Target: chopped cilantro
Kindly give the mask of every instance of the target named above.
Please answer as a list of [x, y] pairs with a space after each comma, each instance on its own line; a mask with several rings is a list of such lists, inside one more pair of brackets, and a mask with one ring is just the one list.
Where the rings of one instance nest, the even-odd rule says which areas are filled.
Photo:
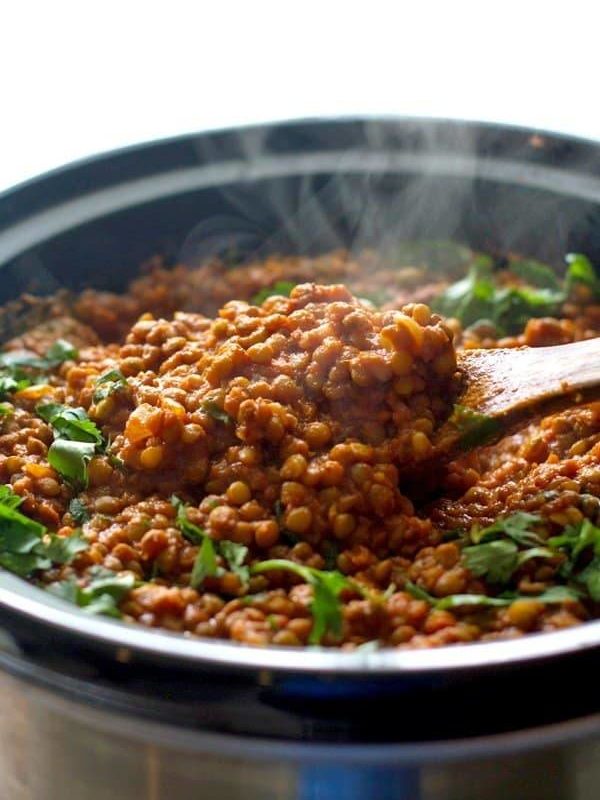
[[404, 587], [406, 591], [416, 598], [427, 602], [435, 608], [441, 610], [445, 610], [453, 608], [462, 608], [470, 606], [481, 606], [502, 607], [507, 606], [518, 599], [531, 599], [550, 604], [579, 600], [579, 594], [574, 590], [564, 586], [555, 586], [538, 595], [526, 595], [506, 592], [498, 596], [493, 596], [474, 594], [457, 594], [438, 598], [431, 595], [421, 587], [408, 581]]
[[524, 546], [529, 547], [544, 546], [546, 542], [534, 529], [543, 523], [541, 516], [525, 512], [517, 512], [509, 516], [498, 519], [491, 525], [482, 529], [474, 528], [470, 534], [471, 540], [476, 544], [498, 538], [503, 535]]
[[47, 590], [52, 594], [78, 606], [87, 613], [107, 615], [117, 618], [121, 616], [118, 605], [127, 593], [134, 587], [136, 580], [132, 573], [116, 573], [101, 567], [92, 567], [88, 572], [89, 581], [83, 586], [74, 578], [50, 584]]
[[233, 424], [233, 418], [222, 409], [213, 401], [204, 401], [202, 405], [202, 410], [214, 419], [227, 425]]
[[253, 574], [258, 574], [274, 570], [286, 570], [294, 573], [311, 586], [313, 590], [313, 597], [310, 604], [310, 608], [313, 618], [313, 624], [309, 639], [309, 644], [317, 644], [321, 641], [324, 634], [328, 633], [337, 638], [341, 637], [343, 620], [341, 603], [339, 597], [343, 590], [350, 589], [357, 591], [357, 583], [336, 571], [323, 571], [283, 559], [272, 559], [252, 565], [249, 571]]
[[496, 419], [459, 404], [455, 404], [449, 421], [458, 431], [460, 435], [458, 445], [465, 450], [491, 442], [502, 429], [501, 423]]
[[288, 281], [277, 281], [274, 285], [264, 288], [258, 292], [252, 297], [250, 302], [254, 305], [261, 305], [264, 300], [272, 296], [280, 296], [289, 297], [291, 291], [295, 288], [296, 284]]
[[509, 582], [515, 572], [523, 563], [534, 558], [551, 558], [555, 555], [552, 550], [544, 547], [536, 547], [521, 551], [513, 541], [502, 539], [498, 539], [486, 543], [463, 548], [463, 561], [465, 565], [474, 575], [486, 577], [491, 583], [505, 584]]
[[49, 534], [47, 543], [45, 544], [44, 553], [51, 562], [58, 564], [63, 564], [70, 563], [74, 556], [78, 553], [87, 549], [88, 545], [87, 541], [83, 538], [80, 531], [76, 530], [73, 534], [67, 537], [59, 536], [55, 534]]
[[243, 585], [248, 583], [250, 575], [249, 567], [244, 563], [248, 553], [248, 548], [241, 544], [227, 540], [221, 540], [218, 544], [218, 551], [228, 564], [229, 570], [237, 575]]
[[97, 447], [92, 443], [56, 438], [48, 450], [48, 463], [66, 480], [76, 486], [88, 486], [88, 470], [87, 465], [95, 453]]
[[88, 480], [87, 465], [96, 452], [102, 452], [106, 445], [101, 431], [88, 417], [83, 408], [75, 408], [55, 403], [37, 405], [36, 411], [40, 417], [50, 424], [54, 430], [55, 438], [48, 452], [48, 462], [68, 481], [76, 486], [87, 486]]
[[79, 407], [72, 407], [56, 403], [40, 404], [36, 408], [36, 413], [53, 428], [58, 437], [79, 442], [90, 442], [97, 446], [102, 446], [104, 442], [103, 435], [94, 422], [90, 420], [84, 409]]
[[505, 540], [496, 540], [490, 542], [469, 547], [463, 549], [463, 561], [466, 567], [476, 576], [484, 576], [492, 583], [504, 584], [508, 582], [517, 568], [518, 564], [518, 548], [514, 542]]
[[68, 360], [73, 360], [77, 359], [79, 354], [76, 347], [66, 340], [62, 339], [57, 339], [50, 347], [46, 353], [44, 360], [46, 364], [46, 369], [51, 369]]
[[548, 540], [547, 544], [552, 547], [564, 552], [568, 559], [562, 570], [565, 577], [584, 589], [595, 602], [600, 602], [600, 529], [586, 519], [577, 525], [567, 527], [562, 535], [554, 537]]
[[79, 498], [75, 497], [70, 501], [69, 508], [69, 512], [77, 524], [81, 525], [90, 520], [91, 516], [87, 508]]
[[564, 291], [554, 288], [525, 287], [521, 286], [497, 286], [494, 280], [490, 263], [486, 261], [476, 261], [471, 267], [466, 277], [452, 284], [433, 301], [432, 306], [434, 310], [448, 317], [458, 318], [465, 327], [484, 319], [489, 320], [503, 333], [509, 334], [519, 332], [530, 318], [547, 316], [556, 313], [566, 296]]
[[199, 545], [203, 542], [207, 535], [204, 530], [190, 521], [187, 515], [186, 507], [182, 500], [173, 494], [170, 501], [176, 511], [176, 522], [184, 537], [188, 539], [191, 543]]
[[516, 259], [509, 262], [508, 269], [514, 274], [533, 286], [557, 290], [561, 288], [559, 279], [552, 267], [533, 259]]
[[597, 276], [593, 266], [589, 259], [585, 255], [572, 253], [566, 256], [567, 270], [565, 281], [566, 291], [570, 294], [576, 284], [582, 284], [586, 286], [591, 290], [594, 297], [600, 297], [600, 280]]
[[205, 535], [195, 560], [192, 571], [190, 581], [191, 588], [198, 588], [202, 583], [206, 577], [215, 576], [219, 575], [219, 570], [216, 559], [215, 547], [212, 539], [207, 535]]
[[64, 564], [72, 560], [75, 554], [87, 548], [87, 543], [82, 540], [80, 532], [76, 531], [69, 537], [60, 537], [55, 534], [48, 534], [44, 525], [26, 516], [17, 510], [23, 499], [13, 493], [8, 486], [2, 485], [0, 489], [0, 565], [24, 578], [36, 570], [47, 569], [54, 563]]
[[216, 559], [217, 555], [221, 556], [225, 561], [230, 571], [238, 575], [242, 584], [247, 584], [249, 579], [249, 568], [243, 564], [249, 551], [246, 546], [227, 540], [213, 541], [205, 530], [194, 524], [188, 518], [185, 504], [177, 496], [173, 495], [170, 500], [177, 512], [176, 522], [183, 535], [192, 543], [200, 546], [193, 568], [191, 578], [191, 587], [196, 588], [201, 584], [205, 577], [219, 575], [223, 571], [218, 567]]
[[96, 382], [96, 388], [93, 395], [93, 402], [98, 403], [115, 393], [129, 387], [129, 385], [126, 379], [118, 369], [111, 369], [100, 376]]

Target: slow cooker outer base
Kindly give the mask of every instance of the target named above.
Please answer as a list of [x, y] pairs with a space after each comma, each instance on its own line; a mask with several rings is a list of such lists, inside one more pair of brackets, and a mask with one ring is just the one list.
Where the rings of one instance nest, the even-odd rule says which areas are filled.
[[84, 706], [5, 674], [0, 672], [0, 693], [3, 698], [3, 712], [0, 716], [0, 800], [64, 800], [65, 796], [90, 800], [173, 800], [196, 800], [201, 786], [202, 796], [215, 800], [413, 800], [495, 800], [511, 797], [526, 800], [595, 800], [600, 779], [600, 738], [583, 738], [585, 727], [573, 738], [573, 724], [560, 727], [546, 741], [537, 730], [519, 737], [505, 737], [503, 748], [492, 738], [480, 741], [477, 748], [455, 746], [453, 753], [439, 744], [420, 751], [419, 747], [366, 749], [362, 747], [270, 743], [194, 733], [118, 715], [110, 711]]

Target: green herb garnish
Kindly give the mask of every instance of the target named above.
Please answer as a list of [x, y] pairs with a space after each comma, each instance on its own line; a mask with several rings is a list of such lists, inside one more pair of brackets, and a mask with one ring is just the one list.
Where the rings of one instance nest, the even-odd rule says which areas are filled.
[[313, 618], [313, 624], [308, 643], [315, 644], [320, 643], [324, 634], [328, 633], [337, 639], [341, 636], [343, 623], [342, 608], [339, 597], [342, 591], [349, 589], [355, 591], [361, 591], [356, 583], [339, 572], [335, 571], [324, 571], [302, 565], [295, 562], [283, 559], [272, 559], [252, 565], [250, 571], [253, 575], [275, 570], [285, 570], [293, 573], [313, 587], [313, 597], [310, 604], [310, 608]]
[[533, 259], [518, 259], [510, 262], [507, 267], [511, 272], [533, 286], [550, 289], [557, 290], [561, 289], [560, 281], [552, 267]]
[[470, 534], [471, 541], [477, 544], [485, 541], [489, 541], [504, 536], [523, 546], [530, 547], [543, 546], [547, 543], [539, 534], [535, 532], [535, 528], [540, 526], [543, 521], [540, 516], [526, 512], [517, 512], [509, 516], [498, 519], [491, 525], [482, 529], [475, 527]]
[[465, 328], [483, 319], [490, 320], [501, 332], [509, 334], [519, 332], [530, 318], [555, 314], [566, 297], [563, 291], [551, 288], [527, 287], [498, 287], [493, 279], [492, 268], [489, 262], [476, 261], [471, 267], [466, 277], [449, 286], [432, 304], [434, 310], [448, 317], [458, 318]]
[[256, 305], [261, 305], [264, 300], [272, 296], [280, 296], [289, 297], [291, 291], [295, 288], [296, 284], [288, 281], [277, 281], [273, 286], [264, 288], [251, 297], [251, 304]]
[[10, 369], [19, 368], [45, 372], [50, 371], [65, 361], [78, 358], [78, 351], [72, 344], [65, 340], [59, 339], [51, 345], [46, 354], [42, 357], [28, 351], [7, 351], [0, 354], [0, 369]]
[[76, 497], [70, 501], [69, 508], [69, 512], [77, 524], [81, 525], [90, 520], [91, 516], [89, 511], [82, 501]]
[[118, 369], [111, 369], [99, 377], [96, 382], [96, 388], [93, 395], [93, 402], [98, 403], [115, 393], [129, 387], [129, 385], [126, 379]]
[[234, 422], [233, 418], [222, 409], [213, 401], [207, 400], [202, 405], [202, 410], [214, 419], [224, 424], [229, 425]]
[[[518, 512], [512, 515], [498, 520], [493, 524], [483, 529], [473, 527], [468, 538], [475, 544], [463, 548], [463, 563], [475, 575], [486, 578], [492, 583], [507, 584], [519, 567], [531, 558], [552, 558], [557, 554], [545, 546], [545, 541], [534, 529], [543, 522], [539, 516], [523, 512]], [[520, 551], [519, 546], [528, 548]]]
[[590, 288], [594, 297], [600, 297], [600, 280], [597, 276], [593, 266], [589, 259], [585, 255], [579, 254], [571, 253], [566, 256], [567, 270], [565, 281], [566, 290], [569, 295], [576, 284], [583, 284]]
[[206, 577], [215, 576], [219, 575], [219, 568], [217, 564], [215, 548], [213, 541], [207, 534], [203, 540], [195, 560], [190, 579], [190, 584], [192, 588], [198, 588], [202, 583]]
[[54, 430], [55, 438], [48, 452], [48, 462], [64, 478], [75, 486], [87, 486], [88, 482], [87, 465], [96, 452], [102, 452], [105, 448], [105, 441], [101, 431], [89, 418], [83, 408], [75, 408], [55, 403], [37, 405], [36, 411], [40, 417], [50, 424]]
[[97, 446], [102, 446], [104, 442], [102, 433], [94, 422], [90, 420], [85, 410], [79, 407], [72, 407], [56, 403], [40, 404], [36, 408], [36, 413], [53, 428], [57, 437], [79, 442], [85, 442], [92, 443]]
[[77, 348], [72, 344], [66, 340], [62, 339], [58, 339], [51, 345], [43, 359], [45, 363], [44, 369], [50, 369], [54, 368], [65, 361], [77, 359], [79, 354]]
[[67, 563], [79, 552], [87, 548], [87, 544], [81, 537], [80, 531], [76, 531], [69, 537], [60, 537], [55, 534], [48, 534], [45, 526], [17, 511], [23, 499], [17, 495], [6, 485], [1, 485], [0, 490], [0, 565], [24, 578], [37, 570], [47, 569], [54, 563]]
[[496, 419], [459, 404], [455, 404], [449, 421], [458, 431], [460, 435], [458, 443], [460, 448], [466, 450], [489, 443], [498, 435], [502, 428], [501, 423]]
[[217, 564], [216, 556], [221, 556], [228, 566], [228, 570], [238, 575], [242, 584], [247, 584], [249, 579], [249, 567], [243, 564], [249, 551], [246, 546], [227, 540], [216, 541], [211, 539], [204, 529], [192, 523], [188, 518], [185, 504], [177, 496], [173, 495], [170, 500], [176, 511], [176, 522], [183, 535], [192, 543], [200, 546], [192, 571], [190, 582], [192, 587], [196, 588], [201, 584], [205, 577], [221, 575], [223, 571]]
[[206, 531], [190, 521], [187, 515], [186, 506], [182, 500], [173, 494], [170, 500], [176, 511], [176, 524], [184, 536], [192, 543], [197, 545], [201, 545], [207, 536]]
[[87, 549], [88, 545], [87, 541], [83, 538], [80, 530], [75, 530], [73, 534], [67, 537], [59, 536], [55, 534], [48, 534], [44, 549], [44, 554], [52, 563], [59, 564], [63, 564], [70, 563], [76, 554]]
[[76, 486], [86, 487], [88, 483], [88, 466], [89, 462], [96, 452], [96, 446], [92, 443], [56, 438], [48, 451], [48, 462], [64, 479]]
[[78, 352], [74, 346], [65, 340], [59, 339], [49, 348], [45, 356], [41, 357], [27, 351], [7, 351], [0, 354], [0, 400], [5, 399], [11, 394], [22, 390], [34, 384], [39, 382], [40, 373], [49, 372], [65, 360], [77, 358]]
[[515, 571], [527, 561], [533, 558], [553, 558], [556, 554], [551, 550], [544, 547], [534, 547], [520, 552], [514, 541], [506, 540], [496, 540], [490, 542], [469, 547], [463, 549], [463, 561], [466, 567], [475, 575], [485, 577], [492, 583], [505, 584], [509, 582]]
[[584, 588], [594, 602], [600, 602], [600, 529], [586, 519], [577, 525], [567, 527], [562, 535], [554, 537], [548, 540], [548, 545], [559, 550], [565, 554], [568, 560], [562, 568], [562, 575]]
[[502, 607], [507, 606], [518, 599], [531, 599], [550, 604], [580, 600], [580, 594], [574, 590], [563, 586], [555, 586], [538, 595], [528, 595], [506, 592], [498, 596], [492, 596], [473, 594], [459, 594], [438, 598], [431, 595], [421, 587], [408, 581], [404, 587], [407, 592], [417, 599], [424, 600], [438, 610], [443, 610], [473, 606], [481, 606]]
[[225, 560], [228, 565], [230, 571], [236, 574], [243, 585], [248, 583], [250, 575], [250, 569], [244, 563], [248, 553], [248, 548], [241, 544], [227, 540], [221, 540], [218, 544], [218, 552]]
[[130, 573], [119, 574], [101, 567], [92, 567], [88, 572], [89, 582], [84, 586], [80, 586], [78, 581], [74, 578], [50, 584], [48, 591], [54, 595], [78, 606], [88, 614], [100, 614], [118, 618], [122, 616], [117, 606], [125, 596], [136, 584], [136, 578]]

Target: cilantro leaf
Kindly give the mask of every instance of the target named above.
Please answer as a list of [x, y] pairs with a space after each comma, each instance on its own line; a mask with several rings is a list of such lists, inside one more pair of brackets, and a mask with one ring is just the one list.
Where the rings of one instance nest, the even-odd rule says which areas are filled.
[[76, 486], [87, 486], [88, 480], [87, 465], [95, 453], [105, 448], [105, 441], [101, 431], [89, 418], [83, 408], [76, 408], [56, 403], [40, 404], [35, 408], [38, 415], [52, 426], [55, 434], [55, 439], [48, 452], [48, 463], [68, 481]]
[[431, 595], [421, 587], [408, 581], [403, 588], [414, 597], [427, 602], [436, 609], [443, 610], [473, 606], [505, 607], [518, 599], [531, 599], [550, 604], [579, 600], [579, 594], [573, 589], [563, 586], [555, 586], [537, 595], [525, 595], [514, 592], [506, 592], [498, 596], [493, 596], [474, 594], [457, 594], [438, 598]]
[[214, 419], [227, 425], [233, 424], [233, 418], [222, 409], [213, 401], [207, 400], [202, 405], [202, 410]]
[[504, 535], [523, 546], [530, 547], [542, 546], [546, 544], [545, 540], [531, 528], [542, 524], [542, 517], [526, 512], [517, 512], [509, 516], [498, 519], [491, 525], [481, 530], [473, 529], [470, 534], [472, 542], [477, 543], [492, 540]]
[[465, 566], [476, 576], [486, 577], [492, 583], [506, 584], [518, 566], [518, 547], [513, 541], [496, 540], [491, 542], [464, 548], [462, 552]]
[[488, 443], [493, 440], [502, 428], [501, 423], [496, 419], [489, 417], [463, 405], [455, 404], [449, 421], [458, 431], [460, 435], [458, 443], [461, 449], [466, 450]]
[[291, 291], [295, 288], [296, 284], [288, 281], [277, 281], [274, 285], [264, 288], [251, 297], [251, 304], [256, 305], [261, 305], [264, 300], [272, 296], [280, 296], [289, 297]]
[[508, 334], [519, 332], [530, 318], [547, 316], [557, 312], [561, 304], [566, 298], [565, 292], [556, 288], [547, 288], [512, 286], [498, 287], [494, 281], [490, 262], [475, 262], [471, 267], [466, 277], [451, 285], [432, 302], [432, 309], [445, 316], [458, 318], [465, 327], [472, 325], [482, 319], [490, 320], [499, 330]]
[[445, 316], [458, 318], [465, 327], [485, 318], [494, 319], [492, 311], [495, 289], [492, 279], [492, 273], [491, 266], [486, 262], [473, 264], [465, 277], [447, 287], [432, 303], [432, 309]]
[[129, 387], [129, 385], [126, 379], [118, 369], [111, 369], [100, 376], [96, 382], [96, 388], [93, 395], [93, 402], [98, 403], [115, 393]]
[[173, 494], [170, 501], [176, 511], [176, 523], [182, 533], [191, 543], [201, 545], [207, 535], [205, 530], [194, 524], [188, 519], [186, 507], [182, 500]]
[[218, 549], [219, 553], [227, 563], [230, 571], [239, 577], [242, 584], [247, 584], [250, 576], [250, 569], [244, 562], [248, 553], [248, 548], [244, 545], [228, 540], [221, 540], [218, 544]]
[[54, 563], [68, 563], [76, 553], [87, 548], [87, 543], [82, 540], [78, 530], [71, 537], [60, 537], [55, 534], [47, 534], [45, 526], [21, 513], [17, 509], [23, 499], [14, 494], [8, 486], [0, 486], [0, 565], [24, 578], [36, 570], [47, 569]]
[[[590, 520], [586, 519], [577, 525], [567, 527], [562, 535], [548, 539], [548, 545], [564, 552], [567, 556], [568, 560], [564, 570], [565, 575], [578, 585], [583, 586], [593, 601], [600, 602], [600, 528], [596, 527]], [[583, 568], [579, 569], [580, 560], [589, 553], [589, 561]]]
[[52, 426], [58, 436], [73, 441], [92, 442], [97, 446], [102, 446], [104, 442], [103, 435], [94, 422], [90, 420], [84, 409], [79, 407], [72, 407], [56, 403], [49, 403], [36, 406], [36, 413], [45, 421]]
[[242, 584], [247, 584], [249, 577], [249, 568], [244, 564], [248, 551], [246, 546], [227, 540], [213, 541], [204, 529], [190, 522], [188, 518], [185, 504], [177, 496], [173, 495], [170, 500], [177, 513], [176, 522], [183, 535], [191, 542], [200, 546], [191, 575], [191, 584], [193, 588], [197, 588], [207, 576], [215, 576], [221, 574], [222, 570], [217, 564], [216, 558], [219, 554], [227, 563], [230, 571], [238, 575]]
[[560, 290], [560, 281], [552, 267], [533, 259], [516, 259], [509, 262], [508, 267], [510, 271], [530, 284], [537, 287]]
[[47, 590], [52, 594], [78, 606], [88, 614], [100, 614], [115, 617], [121, 617], [118, 605], [128, 592], [134, 587], [136, 580], [132, 573], [116, 573], [101, 567], [92, 567], [88, 572], [88, 583], [82, 587], [75, 578], [50, 584]]
[[591, 599], [596, 602], [600, 602], [600, 556], [596, 556], [577, 576], [577, 581], [585, 587]]
[[10, 395], [23, 389], [31, 385], [31, 381], [26, 378], [17, 379], [14, 374], [15, 373], [10, 374], [5, 371], [0, 374], [0, 399], [5, 399]]
[[8, 508], [14, 509], [21, 505], [24, 498], [17, 494], [7, 485], [0, 485], [0, 504]]
[[339, 598], [341, 592], [346, 589], [359, 590], [356, 583], [339, 572], [335, 571], [326, 572], [291, 561], [283, 559], [272, 559], [252, 565], [250, 569], [251, 574], [258, 574], [274, 570], [286, 570], [296, 574], [313, 588], [313, 597], [310, 604], [310, 608], [313, 619], [313, 624], [309, 638], [309, 643], [317, 644], [321, 641], [324, 634], [328, 633], [337, 638], [341, 635], [343, 622], [342, 607]]
[[76, 554], [87, 549], [88, 545], [87, 541], [83, 538], [80, 530], [76, 530], [69, 536], [64, 537], [54, 534], [50, 534], [46, 543], [43, 548], [44, 555], [52, 562], [58, 564], [63, 564], [70, 563]]
[[206, 577], [215, 576], [219, 575], [219, 568], [217, 564], [214, 544], [212, 539], [207, 535], [205, 535], [193, 565], [190, 581], [191, 588], [198, 588], [202, 583]]
[[7, 351], [0, 354], [0, 368], [14, 369], [18, 368], [44, 372], [48, 372], [65, 361], [78, 358], [78, 351], [71, 343], [63, 339], [59, 339], [53, 343], [43, 357], [29, 351], [21, 350]]
[[91, 442], [72, 441], [65, 439], [59, 438], [54, 440], [48, 451], [48, 463], [68, 481], [76, 486], [88, 486], [88, 471], [87, 466], [96, 451], [96, 445]]
[[77, 348], [72, 344], [66, 340], [62, 339], [57, 339], [50, 347], [46, 353], [45, 358], [47, 368], [51, 368], [57, 366], [65, 361], [77, 359], [79, 354]]
[[77, 524], [81, 525], [90, 520], [91, 516], [87, 508], [79, 498], [75, 497], [70, 501], [69, 508], [69, 512]]
[[565, 259], [568, 265], [565, 281], [567, 293], [571, 293], [576, 284], [582, 284], [590, 288], [595, 297], [600, 296], [600, 280], [597, 276], [593, 266], [589, 259], [585, 255], [573, 253], [569, 253]]

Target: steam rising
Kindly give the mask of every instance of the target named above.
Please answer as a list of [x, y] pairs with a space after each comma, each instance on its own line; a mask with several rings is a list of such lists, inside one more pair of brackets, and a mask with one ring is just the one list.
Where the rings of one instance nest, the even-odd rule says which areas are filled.
[[[270, 254], [313, 254], [345, 247], [353, 255], [370, 246], [384, 254], [392, 252], [398, 242], [409, 239], [454, 239], [491, 252], [519, 252], [559, 264], [582, 212], [558, 194], [528, 189], [527, 165], [522, 163], [523, 189], [497, 182], [490, 193], [486, 172], [489, 156], [478, 160], [478, 130], [461, 125], [439, 128], [428, 123], [363, 123], [364, 141], [360, 147], [349, 141], [347, 150], [339, 149], [340, 130], [324, 125], [311, 131], [310, 146], [339, 158], [336, 174], [311, 174], [298, 175], [294, 180], [262, 180], [259, 186], [248, 183], [222, 187], [221, 196], [229, 210], [204, 219], [188, 233], [180, 252], [180, 260], [194, 265], [212, 256], [234, 258], [243, 263], [261, 259]], [[253, 129], [241, 132], [235, 139], [241, 163], [259, 164], [266, 155], [298, 149], [305, 143], [280, 130]], [[537, 134], [507, 154], [513, 163], [524, 155], [530, 160], [544, 150], [545, 139]], [[365, 154], [389, 154], [389, 170], [365, 171]], [[195, 147], [202, 162], [221, 158], [210, 140], [198, 139]], [[415, 166], [399, 171], [394, 156], [399, 148], [415, 152]], [[440, 157], [445, 158], [446, 170], [440, 168]], [[423, 160], [423, 152], [432, 158]], [[339, 172], [340, 164], [348, 165]]]

